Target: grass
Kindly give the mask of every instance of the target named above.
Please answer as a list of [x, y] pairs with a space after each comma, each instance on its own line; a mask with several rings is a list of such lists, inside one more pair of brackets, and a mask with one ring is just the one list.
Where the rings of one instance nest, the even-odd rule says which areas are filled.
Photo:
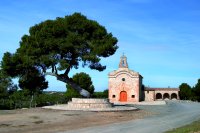
[[170, 131], [164, 132], [167, 133], [196, 133], [196, 132], [200, 133], [200, 120], [199, 120], [197, 121], [196, 121], [188, 125], [186, 125], [182, 127], [174, 129]]

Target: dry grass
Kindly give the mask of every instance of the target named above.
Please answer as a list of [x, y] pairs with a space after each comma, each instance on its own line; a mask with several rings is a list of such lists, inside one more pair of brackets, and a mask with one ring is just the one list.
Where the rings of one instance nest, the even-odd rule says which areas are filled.
[[196, 121], [188, 125], [175, 129], [174, 129], [170, 131], [165, 132], [167, 133], [200, 133], [200, 120]]

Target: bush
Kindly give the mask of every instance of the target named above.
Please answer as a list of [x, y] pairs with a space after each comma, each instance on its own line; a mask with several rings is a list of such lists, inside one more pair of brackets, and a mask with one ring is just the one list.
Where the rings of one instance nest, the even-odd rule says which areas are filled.
[[65, 93], [61, 93], [58, 92], [54, 93], [45, 93], [41, 94], [36, 97], [36, 106], [38, 107], [52, 105], [56, 104], [60, 104], [67, 103], [67, 99], [64, 94]]
[[94, 98], [108, 98], [108, 90], [104, 90], [103, 92], [93, 92], [95, 93], [91, 96]]
[[8, 99], [1, 99], [0, 102], [0, 109], [4, 109], [8, 110], [13, 109], [13, 101]]

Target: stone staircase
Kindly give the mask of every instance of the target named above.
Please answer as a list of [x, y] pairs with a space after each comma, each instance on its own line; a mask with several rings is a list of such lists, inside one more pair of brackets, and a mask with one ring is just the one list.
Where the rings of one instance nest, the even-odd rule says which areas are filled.
[[96, 112], [103, 111], [126, 111], [137, 110], [137, 108], [133, 107], [119, 106], [115, 106], [111, 103], [110, 103], [108, 99], [102, 99], [86, 98], [72, 98], [72, 101], [68, 102], [68, 104], [64, 104], [49, 106], [42, 107], [42, 108], [49, 109], [63, 110], [74, 111], [98, 111]]

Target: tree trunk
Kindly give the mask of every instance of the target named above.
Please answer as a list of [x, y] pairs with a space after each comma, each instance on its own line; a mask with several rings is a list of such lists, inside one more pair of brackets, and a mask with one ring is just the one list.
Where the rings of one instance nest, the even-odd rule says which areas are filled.
[[70, 79], [65, 77], [57, 76], [57, 80], [64, 82], [71, 86], [72, 88], [76, 89], [79, 93], [81, 95], [88, 98], [90, 97], [90, 93], [86, 90], [82, 88], [71, 80]]
[[31, 108], [32, 107], [33, 95], [32, 93], [30, 103], [30, 107], [28, 108]]

